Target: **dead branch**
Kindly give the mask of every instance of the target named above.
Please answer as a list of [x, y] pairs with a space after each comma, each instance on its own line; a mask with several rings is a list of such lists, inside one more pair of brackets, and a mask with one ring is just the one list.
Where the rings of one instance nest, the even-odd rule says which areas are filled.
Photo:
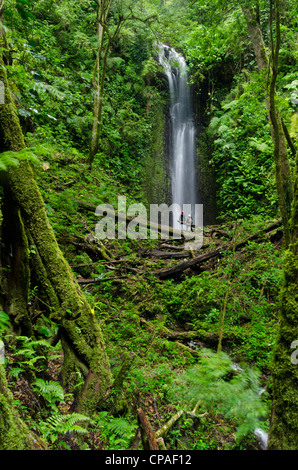
[[140, 427], [138, 427], [135, 435], [132, 442], [131, 446], [131, 450], [138, 450], [141, 439], [141, 431]]
[[81, 285], [94, 284], [96, 284], [102, 282], [112, 281], [117, 282], [121, 282], [124, 278], [125, 280], [125, 276], [118, 277], [120, 276], [111, 277], [105, 276], [107, 277], [99, 278], [94, 278], [84, 279], [79, 278], [77, 279], [77, 283]]
[[144, 252], [140, 255], [143, 257], [153, 257], [163, 259], [181, 259], [188, 258], [191, 256], [191, 252], [189, 250], [185, 250], [181, 252], [167, 252], [154, 249], [152, 249], [152, 250]]
[[118, 412], [121, 408], [121, 401], [123, 394], [123, 384], [132, 365], [133, 361], [135, 357], [135, 352], [129, 352], [125, 357], [120, 369], [110, 389], [107, 393], [105, 399], [105, 405], [110, 411], [110, 412], [114, 413]]
[[163, 436], [168, 432], [184, 413], [184, 410], [180, 410], [165, 424], [155, 433], [156, 438], [162, 437]]
[[157, 440], [159, 447], [159, 449], [165, 451], [167, 450], [163, 439], [162, 437], [159, 437]]
[[90, 229], [88, 226], [87, 222], [81, 218], [82, 223], [87, 231], [90, 233], [84, 237], [85, 242], [94, 243], [99, 247], [100, 252], [102, 256], [106, 261], [110, 261], [114, 258], [112, 254], [107, 249], [104, 245], [101, 240], [99, 240], [96, 236]]

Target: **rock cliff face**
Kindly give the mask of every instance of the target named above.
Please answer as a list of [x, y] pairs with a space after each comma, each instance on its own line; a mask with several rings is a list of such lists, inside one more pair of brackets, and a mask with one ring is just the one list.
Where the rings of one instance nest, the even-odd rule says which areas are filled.
[[169, 205], [171, 201], [170, 177], [168, 151], [169, 116], [168, 114], [169, 108], [169, 98], [166, 78], [162, 76], [160, 82], [162, 87], [159, 98], [155, 99], [151, 106], [152, 120], [152, 125], [149, 148], [144, 160], [144, 177], [143, 188], [147, 204], [160, 204], [164, 203]]

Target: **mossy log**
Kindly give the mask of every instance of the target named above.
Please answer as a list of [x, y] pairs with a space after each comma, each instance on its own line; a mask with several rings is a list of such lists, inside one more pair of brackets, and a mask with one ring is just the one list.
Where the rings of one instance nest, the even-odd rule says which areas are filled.
[[157, 439], [165, 435], [182, 416], [184, 414], [184, 410], [179, 410], [176, 414], [172, 416], [170, 420], [166, 423], [157, 431], [156, 431], [155, 435]]
[[[142, 219], [138, 217], [139, 226], [153, 231], [161, 236], [161, 238], [168, 239], [168, 237], [172, 237], [177, 240], [182, 239], [192, 239], [191, 232], [175, 229], [171, 226], [158, 224], [146, 219]], [[109, 211], [108, 206], [105, 211], [107, 216], [115, 217], [115, 223], [120, 222], [125, 222], [128, 224], [134, 220], [134, 217], [128, 215], [117, 211]], [[80, 210], [91, 212], [95, 215], [97, 206], [94, 205], [85, 201], [74, 199]]]

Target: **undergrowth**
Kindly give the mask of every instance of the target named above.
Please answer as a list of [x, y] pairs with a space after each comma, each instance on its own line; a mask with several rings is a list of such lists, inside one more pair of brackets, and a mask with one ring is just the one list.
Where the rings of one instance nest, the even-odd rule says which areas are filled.
[[[124, 190], [111, 175], [97, 167], [90, 174], [84, 170], [79, 152], [51, 144], [41, 147], [35, 143], [36, 153], [40, 161], [36, 169], [49, 217], [61, 247], [77, 278], [98, 278], [95, 284], [83, 284], [82, 290], [101, 326], [105, 339], [113, 376], [116, 377], [127, 352], [133, 352], [135, 356], [123, 388], [124, 406], [119, 414], [114, 415], [106, 411], [97, 413], [89, 419], [73, 412], [73, 406], [84, 379], [79, 371], [74, 375], [71, 389], [64, 391], [58, 381], [63, 356], [61, 344], [52, 345], [58, 327], [43, 314], [39, 304], [39, 294], [34, 288], [30, 294], [31, 315], [37, 315], [35, 338], [11, 337], [9, 330], [9, 320], [3, 311], [0, 316], [0, 330], [7, 352], [6, 366], [11, 387], [15, 393], [15, 402], [25, 420], [33, 430], [44, 437], [51, 449], [129, 449], [137, 429], [136, 408], [143, 407], [154, 429], [158, 429], [180, 409], [191, 411], [195, 400], [200, 401], [198, 416], [184, 414], [164, 438], [167, 448], [196, 450], [258, 448], [253, 429], [262, 416], [266, 430], [268, 415], [262, 414], [270, 398], [270, 370], [273, 346], [277, 332], [278, 306], [278, 295], [282, 280], [282, 257], [278, 244], [268, 239], [259, 243], [252, 242], [238, 252], [229, 251], [207, 264], [205, 271], [187, 271], [180, 278], [160, 281], [153, 272], [177, 262], [172, 260], [159, 260], [140, 256], [140, 252], [158, 246], [158, 242], [149, 240], [108, 240], [105, 246], [117, 261], [126, 258], [122, 268], [116, 276], [109, 270], [108, 263], [90, 249], [85, 241], [86, 234], [94, 232], [97, 219], [92, 211], [85, 212], [78, 206], [77, 199], [96, 205], [112, 199], [116, 204], [116, 196]], [[257, 218], [239, 221], [238, 240], [244, 238], [264, 227], [264, 221]], [[237, 364], [247, 372], [230, 376], [231, 364]], [[267, 387], [269, 393], [265, 399], [256, 395], [261, 385]], [[178, 341], [169, 338], [169, 333], [191, 333]], [[216, 353], [222, 325], [222, 353]], [[126, 270], [125, 265], [137, 268], [139, 272]], [[137, 198], [130, 192], [129, 201], [136, 202]], [[225, 308], [225, 317], [222, 323], [223, 308]]]

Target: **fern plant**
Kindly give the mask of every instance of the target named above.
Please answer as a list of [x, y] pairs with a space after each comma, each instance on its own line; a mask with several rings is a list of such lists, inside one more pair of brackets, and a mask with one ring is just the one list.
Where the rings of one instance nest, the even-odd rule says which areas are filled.
[[114, 450], [125, 450], [129, 448], [130, 441], [134, 436], [137, 428], [137, 424], [129, 422], [126, 418], [122, 417], [115, 417], [111, 416], [108, 412], [102, 411], [97, 414], [96, 425], [100, 429], [101, 433], [101, 437], [107, 442], [107, 450], [111, 449]]
[[[62, 415], [60, 413], [56, 412], [44, 421], [38, 424], [38, 430], [42, 433], [44, 437], [49, 443], [53, 444], [57, 447], [62, 446], [68, 448], [67, 444], [59, 440], [64, 436], [73, 434], [78, 435], [83, 435], [88, 434], [87, 424], [93, 424], [92, 419], [84, 415], [79, 413], [75, 413]], [[84, 422], [84, 426], [82, 425]]]
[[26, 148], [19, 151], [18, 152], [10, 151], [4, 152], [0, 154], [0, 170], [3, 171], [7, 171], [8, 167], [14, 166], [14, 167], [18, 165], [20, 161], [26, 160], [32, 163], [36, 164], [40, 163], [40, 161], [38, 157], [34, 154], [32, 150]]
[[39, 378], [33, 383], [34, 391], [38, 392], [45, 400], [49, 406], [53, 411], [57, 411], [57, 403], [64, 402], [64, 391], [62, 387], [59, 383], [52, 380], [47, 381]]
[[259, 372], [250, 368], [246, 369], [240, 369], [235, 372], [234, 365], [232, 361], [226, 353], [215, 353], [208, 350], [204, 350], [197, 366], [184, 372], [176, 381], [171, 392], [176, 399], [178, 395], [181, 401], [191, 406], [199, 402], [202, 407], [221, 413], [228, 419], [233, 419], [237, 426], [235, 437], [238, 442], [249, 433], [254, 432], [257, 428], [261, 428], [266, 426], [265, 420], [268, 418], [269, 412], [267, 404], [261, 396], [260, 391]]
[[2, 333], [6, 333], [10, 331], [11, 325], [11, 323], [9, 317], [4, 311], [0, 311], [0, 335], [1, 337]]
[[10, 375], [18, 376], [13, 371], [16, 367], [19, 371], [19, 373], [28, 369], [35, 373], [44, 371], [47, 367], [48, 363], [48, 354], [50, 350], [52, 354], [51, 359], [59, 357], [59, 353], [57, 353], [57, 348], [61, 346], [58, 345], [55, 347], [50, 344], [50, 342], [44, 339], [40, 340], [36, 340], [25, 336], [19, 336], [16, 338], [20, 344], [21, 342], [21, 347], [16, 350], [17, 351], [11, 355], [14, 357], [14, 361], [10, 371]]

